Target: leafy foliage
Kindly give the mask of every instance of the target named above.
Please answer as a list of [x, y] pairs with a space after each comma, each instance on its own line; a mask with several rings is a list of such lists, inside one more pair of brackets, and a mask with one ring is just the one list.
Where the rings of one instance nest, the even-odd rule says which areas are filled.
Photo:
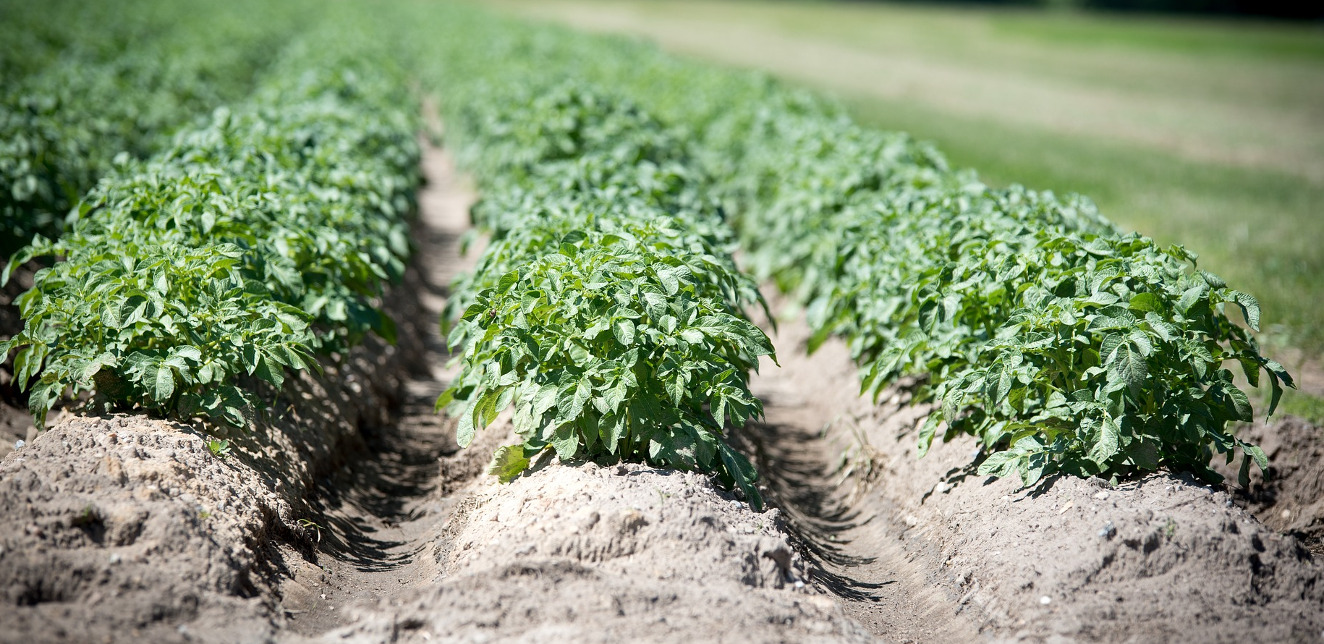
[[1216, 476], [1208, 467], [1211, 448], [1229, 458], [1243, 453], [1242, 481], [1252, 461], [1266, 468], [1264, 452], [1230, 434], [1230, 424], [1253, 419], [1249, 400], [1224, 365], [1235, 362], [1253, 387], [1266, 375], [1271, 392], [1270, 414], [1291, 377], [1279, 364], [1262, 356], [1247, 330], [1228, 319], [1223, 307], [1235, 305], [1252, 328], [1258, 329], [1260, 311], [1254, 299], [1195, 267], [1196, 255], [1180, 247], [1161, 249], [1150, 238], [1117, 232], [1085, 199], [1033, 192], [1018, 186], [997, 190], [981, 185], [971, 172], [951, 172], [937, 152], [902, 135], [866, 131], [824, 109], [793, 97], [766, 105], [761, 112], [720, 135], [740, 132], [738, 143], [725, 148], [740, 156], [723, 190], [740, 214], [737, 226], [756, 275], [773, 278], [805, 302], [814, 332], [811, 349], [833, 334], [845, 336], [862, 371], [862, 389], [874, 395], [904, 375], [925, 376], [917, 398], [940, 403], [919, 432], [921, 455], [941, 428], [947, 438], [963, 432], [978, 436], [987, 456], [978, 471], [998, 476], [1016, 473], [1027, 486], [1049, 473], [1120, 476], [1169, 467]]
[[560, 459], [595, 458], [639, 460], [676, 468], [716, 472], [760, 505], [752, 467], [723, 440], [725, 424], [740, 425], [762, 414], [761, 403], [748, 391], [747, 376], [773, 348], [764, 333], [742, 316], [743, 306], [762, 302], [753, 283], [736, 270], [728, 252], [729, 237], [714, 206], [704, 201], [678, 138], [632, 104], [571, 81], [524, 91], [525, 83], [512, 83], [506, 94], [490, 86], [472, 91], [475, 101], [460, 101], [451, 124], [460, 130], [463, 154], [484, 182], [485, 199], [473, 209], [475, 220], [494, 235], [475, 272], [456, 281], [447, 320], [450, 345], [463, 346], [461, 374], [437, 403], [459, 415], [458, 440], [464, 447], [505, 408], [513, 407], [515, 429], [524, 443], [498, 450], [491, 470], [506, 481], [522, 472], [535, 454], [553, 450]]
[[[142, 159], [169, 142], [171, 132], [214, 107], [241, 98], [251, 90], [254, 73], [263, 68], [292, 29], [292, 17], [277, 9], [251, 6], [224, 9], [193, 3], [138, 2], [122, 8], [123, 16], [86, 6], [77, 11], [57, 1], [49, 6], [7, 7], [6, 19], [16, 23], [0, 29], [7, 43], [30, 41], [31, 48], [11, 57], [0, 94], [0, 260], [7, 257], [39, 233], [51, 238], [61, 233], [65, 215], [121, 155]], [[238, 20], [235, 8], [256, 13]], [[61, 22], [73, 22], [74, 26], [54, 27]], [[194, 14], [187, 20], [181, 19], [183, 11]]]
[[[920, 434], [925, 451], [934, 437], [970, 433], [982, 440], [981, 472], [999, 476], [1017, 474], [1028, 485], [1051, 473], [1122, 476], [1169, 466], [1215, 476], [1207, 466], [1213, 452], [1243, 456], [1243, 480], [1252, 462], [1265, 467], [1264, 453], [1234, 436], [1231, 428], [1253, 416], [1249, 398], [1238, 382], [1269, 388], [1269, 414], [1291, 379], [1281, 365], [1261, 355], [1251, 333], [1228, 316], [1230, 305], [1253, 330], [1259, 327], [1259, 308], [1252, 297], [1197, 269], [1195, 253], [1117, 230], [1084, 198], [1013, 188], [989, 189], [972, 172], [952, 170], [938, 151], [903, 134], [876, 132], [855, 125], [839, 107], [805, 92], [788, 89], [764, 77], [683, 61], [631, 40], [586, 36], [555, 27], [529, 25], [456, 8], [445, 17], [454, 37], [428, 41], [443, 65], [434, 74], [452, 83], [465, 76], [574, 77], [612, 87], [678, 129], [693, 194], [718, 200], [741, 244], [743, 262], [759, 279], [771, 279], [806, 306], [814, 333], [811, 349], [834, 334], [846, 338], [861, 369], [863, 391], [874, 395], [903, 376], [920, 376], [916, 400], [939, 403]], [[569, 112], [548, 130], [572, 132], [579, 117]]]
[[206, 446], [211, 454], [215, 457], [223, 459], [228, 457], [231, 452], [230, 444], [228, 439], [210, 439], [206, 441]]
[[40, 237], [16, 256], [10, 266], [41, 256], [65, 259], [37, 273], [34, 288], [18, 298], [26, 328], [0, 347], [0, 355], [16, 349], [16, 379], [23, 384], [35, 377], [29, 405], [39, 422], [62, 395], [95, 390], [98, 401], [119, 408], [137, 407], [180, 418], [198, 417], [243, 427], [261, 382], [279, 389], [286, 371], [317, 367], [315, 354], [346, 350], [371, 330], [392, 339], [394, 325], [371, 304], [385, 280], [400, 278], [409, 249], [405, 225], [417, 179], [416, 117], [401, 73], [385, 58], [344, 38], [338, 54], [299, 43], [290, 47], [247, 104], [216, 111], [210, 121], [179, 133], [167, 150], [143, 162], [124, 161], [79, 204], [70, 232], [54, 242]]

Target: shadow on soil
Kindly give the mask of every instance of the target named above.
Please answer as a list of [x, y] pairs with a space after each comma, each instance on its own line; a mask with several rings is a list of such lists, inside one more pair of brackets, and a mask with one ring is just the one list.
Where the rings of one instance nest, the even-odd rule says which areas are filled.
[[844, 535], [873, 520], [875, 515], [866, 515], [845, 501], [822, 461], [803, 447], [816, 441], [818, 436], [798, 426], [768, 423], [750, 424], [734, 438], [744, 453], [754, 454], [760, 476], [767, 487], [771, 504], [782, 509], [788, 519], [786, 527], [802, 551], [808, 554], [813, 579], [829, 591], [845, 599], [856, 601], [877, 601], [877, 595], [873, 591], [895, 582], [864, 582], [838, 570], [871, 564], [875, 558], [850, 555], [845, 547], [849, 542]]

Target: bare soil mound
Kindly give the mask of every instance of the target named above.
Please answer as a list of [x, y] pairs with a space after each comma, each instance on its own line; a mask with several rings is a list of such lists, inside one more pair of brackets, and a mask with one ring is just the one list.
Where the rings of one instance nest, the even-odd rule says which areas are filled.
[[281, 394], [272, 417], [252, 433], [232, 438], [233, 455], [223, 459], [212, 454], [203, 435], [188, 426], [134, 416], [67, 418], [0, 462], [0, 586], [4, 591], [7, 628], [0, 636], [2, 641], [115, 641], [147, 637], [154, 641], [201, 639], [207, 641], [250, 641], [274, 633], [273, 582], [287, 565], [273, 545], [283, 541], [306, 551], [317, 537], [306, 501], [318, 478], [363, 447], [359, 427], [385, 421], [410, 352], [378, 344], [355, 351], [346, 362], [318, 377], [307, 376]]
[[[1161, 474], [1112, 488], [1105, 481], [1058, 478], [1026, 491], [1014, 479], [998, 481], [972, 475], [968, 467], [977, 446], [970, 439], [939, 445], [924, 459], [916, 459], [914, 430], [927, 412], [924, 406], [909, 406], [906, 392], [893, 389], [878, 408], [854, 397], [857, 384], [845, 346], [832, 342], [811, 357], [798, 350], [808, 334], [801, 322], [784, 322], [776, 341], [784, 366], [766, 368], [755, 389], [768, 403], [768, 422], [748, 433], [773, 489], [820, 566], [844, 587], [861, 586], [889, 576], [878, 569], [877, 558], [889, 559], [899, 581], [922, 579], [943, 591], [940, 604], [927, 606], [940, 624], [963, 614], [988, 637], [1035, 641], [1062, 639], [1093, 641], [1234, 641], [1250, 636], [1271, 641], [1316, 641], [1324, 629], [1324, 570], [1297, 538], [1276, 531], [1236, 504], [1232, 495], [1185, 476]], [[906, 586], [883, 585], [850, 610], [881, 630], [915, 631], [916, 625], [885, 606], [907, 602], [891, 594]], [[1294, 454], [1308, 460], [1309, 447], [1293, 445]], [[1292, 499], [1309, 499], [1305, 491], [1292, 493]]]
[[[647, 641], [710, 640], [724, 633], [739, 641], [859, 641], [872, 639], [866, 630], [845, 617], [830, 597], [805, 583], [807, 571], [774, 512], [760, 514], [716, 488], [707, 477], [636, 466], [546, 465], [506, 486], [483, 474], [495, 446], [513, 440], [505, 417], [463, 451], [454, 443], [454, 424], [431, 414], [430, 405], [424, 414], [405, 414], [393, 428], [375, 432], [400, 455], [349, 464], [323, 516], [335, 535], [321, 544], [320, 571], [310, 571], [302, 582], [285, 584], [283, 607], [308, 611], [294, 614], [288, 638], [324, 641]], [[453, 249], [454, 238], [467, 226], [466, 210], [472, 195], [459, 186], [445, 156], [429, 155], [431, 187], [421, 198], [426, 229], [450, 232], [438, 247]], [[373, 463], [404, 462], [430, 452], [400, 448], [413, 441], [440, 451], [426, 479], [402, 488], [409, 467], [385, 467], [395, 474], [360, 477], [353, 472], [383, 471]], [[434, 367], [434, 380], [409, 385], [434, 398], [450, 372]], [[426, 306], [438, 312], [442, 301], [424, 296]], [[433, 357], [446, 353], [432, 334]], [[374, 558], [364, 558], [366, 544], [378, 550]]]
[[354, 611], [355, 625], [325, 635], [324, 641], [422, 641], [439, 638], [462, 641], [496, 640], [601, 642], [710, 640], [726, 633], [732, 641], [873, 641], [867, 631], [844, 617], [834, 601], [805, 584], [805, 567], [779, 526], [779, 512], [754, 513], [748, 505], [715, 488], [708, 477], [635, 465], [598, 466], [586, 463], [577, 467], [550, 465], [504, 486], [482, 478], [429, 553], [441, 568], [438, 580]]
[[131, 415], [90, 418], [69, 415], [0, 461], [0, 589], [6, 627], [0, 631], [2, 642], [80, 641], [259, 641], [270, 637], [284, 621], [276, 608], [278, 581], [288, 575], [288, 552], [310, 551], [319, 536], [307, 501], [318, 480], [365, 450], [361, 429], [387, 422], [399, 404], [406, 374], [422, 369], [419, 327], [418, 274], [414, 271], [388, 296], [382, 305], [401, 327], [398, 347], [372, 338], [318, 375], [305, 373], [288, 382], [250, 432], [230, 436], [232, 455], [220, 459], [207, 448], [207, 438], [190, 426]]
[[[1258, 423], [1246, 429], [1244, 433], [1250, 441], [1260, 445], [1271, 460], [1268, 478], [1254, 470], [1250, 488], [1236, 491], [1235, 501], [1252, 512], [1269, 528], [1296, 536], [1318, 557], [1324, 554], [1324, 430], [1298, 418], [1286, 417], [1267, 423]], [[1230, 468], [1224, 474], [1235, 477]]]
[[1324, 572], [1307, 547], [1321, 533], [1319, 430], [1292, 420], [1248, 429], [1274, 459], [1275, 477], [1236, 494], [1181, 476], [1157, 475], [1116, 487], [1097, 480], [1056, 479], [1030, 490], [969, 474], [974, 444], [960, 439], [916, 460], [913, 430], [928, 408], [909, 405], [905, 387], [890, 390], [880, 406], [860, 398], [846, 348], [837, 341], [806, 357], [807, 329], [797, 320], [783, 321], [775, 340], [783, 366], [766, 363], [753, 388], [767, 402], [768, 420], [736, 435], [758, 462], [775, 509], [758, 514], [702, 476], [635, 465], [545, 464], [505, 486], [482, 474], [493, 448], [510, 437], [504, 418], [464, 451], [455, 444], [453, 422], [433, 414], [431, 404], [450, 376], [435, 322], [451, 273], [463, 264], [455, 252], [472, 197], [441, 152], [427, 153], [415, 266], [385, 304], [400, 326], [400, 346], [369, 342], [317, 377], [292, 379], [255, 432], [232, 437], [233, 455], [219, 458], [193, 427], [135, 416], [66, 419], [0, 461], [0, 642], [101, 641], [847, 641], [1106, 641], [1317, 641], [1324, 628]]

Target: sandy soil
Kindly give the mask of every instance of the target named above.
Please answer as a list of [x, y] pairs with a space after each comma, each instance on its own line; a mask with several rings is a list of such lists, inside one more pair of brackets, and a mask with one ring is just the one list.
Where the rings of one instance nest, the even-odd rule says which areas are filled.
[[[1257, 436], [1276, 457], [1281, 478], [1260, 493], [1292, 508], [1292, 522], [1262, 522], [1236, 502], [1237, 495], [1201, 484], [1190, 476], [1160, 474], [1113, 488], [1103, 481], [1060, 478], [1032, 490], [1021, 490], [1013, 480], [992, 481], [971, 475], [966, 467], [976, 447], [967, 439], [937, 446], [925, 459], [915, 459], [914, 430], [926, 413], [925, 406], [911, 406], [902, 388], [888, 392], [877, 408], [854, 396], [857, 385], [845, 346], [832, 341], [812, 357], [793, 350], [808, 338], [804, 325], [795, 319], [781, 322], [777, 345], [783, 368], [768, 367], [754, 385], [767, 404], [768, 422], [746, 434], [769, 475], [769, 484], [823, 567], [842, 588], [878, 586], [859, 599], [847, 596], [849, 610], [877, 630], [923, 641], [957, 639], [954, 629], [972, 622], [985, 637], [1023, 641], [1232, 641], [1253, 637], [1268, 641], [1316, 641], [1324, 631], [1324, 570], [1298, 538], [1277, 531], [1286, 528], [1306, 533], [1319, 528], [1319, 430], [1297, 421], [1256, 428]], [[917, 603], [908, 586], [927, 585], [932, 599]]]
[[518, 640], [568, 642], [674, 641], [874, 641], [868, 630], [846, 617], [832, 597], [806, 584], [805, 564], [789, 542], [776, 511], [760, 514], [716, 488], [706, 476], [628, 465], [609, 466], [552, 464], [507, 486], [485, 478], [473, 488], [443, 534], [424, 552], [437, 567], [436, 579], [351, 611], [352, 626], [326, 634], [320, 641], [337, 642]]
[[0, 642], [205, 641], [227, 642], [268, 640], [287, 622], [279, 607], [281, 582], [314, 553], [321, 533], [312, 499], [319, 480], [369, 451], [362, 430], [386, 424], [400, 406], [406, 374], [424, 370], [419, 292], [424, 289], [416, 267], [382, 304], [400, 326], [401, 344], [392, 347], [373, 338], [326, 368], [324, 375], [292, 378], [253, 432], [231, 436], [232, 455], [220, 459], [208, 450], [204, 436], [193, 427], [131, 415], [89, 418], [67, 416], [0, 461], [0, 588], [5, 626], [0, 632]]
[[394, 348], [370, 343], [319, 379], [304, 378], [289, 387], [260, 431], [236, 439], [234, 455], [217, 459], [193, 428], [134, 416], [66, 419], [0, 461], [0, 642], [100, 641], [897, 641], [1230, 641], [1251, 636], [1270, 641], [1317, 641], [1324, 628], [1324, 582], [1308, 547], [1320, 532], [1318, 429], [1296, 423], [1253, 428], [1283, 475], [1239, 495], [1166, 474], [1112, 488], [1101, 481], [1062, 479], [1032, 491], [965, 475], [973, 446], [960, 440], [915, 459], [912, 430], [926, 412], [897, 388], [877, 407], [857, 398], [854, 370], [839, 342], [804, 356], [805, 326], [792, 315], [775, 337], [783, 367], [767, 363], [753, 386], [767, 404], [768, 420], [735, 436], [760, 465], [773, 509], [758, 514], [703, 476], [638, 466], [546, 463], [506, 486], [482, 474], [492, 449], [511, 437], [503, 418], [468, 450], [457, 449], [450, 420], [432, 414], [432, 403], [451, 375], [434, 323], [451, 275], [469, 264], [455, 252], [473, 196], [443, 153], [429, 150], [416, 239], [419, 249], [408, 280], [387, 302], [407, 341]]
[[[1268, 480], [1257, 471], [1253, 471], [1250, 489], [1236, 491], [1234, 501], [1250, 510], [1269, 528], [1296, 536], [1318, 557], [1324, 554], [1324, 430], [1297, 418], [1287, 417], [1268, 424], [1259, 423], [1247, 429], [1246, 436], [1265, 450], [1270, 459]], [[1233, 478], [1235, 474], [1229, 466], [1223, 474]]]
[[[828, 594], [808, 583], [806, 563], [794, 548], [777, 512], [757, 514], [704, 477], [643, 467], [547, 464], [507, 486], [481, 475], [495, 446], [512, 439], [504, 418], [483, 433], [468, 450], [457, 450], [451, 423], [431, 414], [431, 402], [451, 372], [438, 366], [429, 380], [417, 379], [409, 387], [425, 396], [423, 414], [407, 414], [383, 441], [385, 449], [372, 459], [345, 469], [325, 516], [349, 536], [323, 550], [320, 566], [283, 588], [286, 610], [302, 601], [291, 623], [293, 640], [374, 642], [391, 641], [649, 641], [710, 640], [729, 632], [731, 641], [873, 641], [869, 631], [846, 617]], [[441, 249], [454, 254], [453, 239], [467, 227], [466, 208], [473, 195], [458, 184], [446, 156], [429, 155], [430, 188], [421, 198], [425, 229], [445, 232]], [[440, 454], [429, 467], [396, 467], [386, 478], [371, 474], [387, 462], [427, 464], [430, 454]], [[432, 277], [444, 284], [451, 271], [470, 262], [448, 262]], [[432, 355], [445, 356], [438, 337], [432, 336]], [[436, 298], [427, 304], [437, 314], [443, 302]]]

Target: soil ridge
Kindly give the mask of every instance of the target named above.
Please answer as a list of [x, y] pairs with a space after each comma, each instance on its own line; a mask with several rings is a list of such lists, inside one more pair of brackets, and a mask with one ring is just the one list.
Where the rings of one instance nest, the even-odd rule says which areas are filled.
[[[928, 413], [925, 405], [911, 405], [905, 386], [886, 391], [877, 407], [856, 396], [858, 384], [847, 346], [833, 339], [810, 357], [802, 349], [810, 333], [801, 319], [781, 320], [775, 342], [783, 367], [768, 366], [752, 384], [768, 409], [768, 421], [745, 433], [769, 481], [773, 497], [785, 506], [815, 565], [825, 571], [849, 612], [876, 630], [919, 639], [951, 639], [953, 631], [925, 630], [924, 623], [955, 629], [963, 619], [987, 639], [1025, 641], [1235, 641], [1251, 635], [1270, 641], [1316, 641], [1324, 630], [1324, 569], [1298, 537], [1277, 530], [1318, 531], [1318, 478], [1305, 463], [1300, 420], [1253, 428], [1252, 434], [1278, 454], [1279, 471], [1298, 474], [1279, 479], [1274, 492], [1293, 513], [1269, 525], [1238, 504], [1236, 492], [1203, 484], [1190, 475], [1161, 473], [1114, 487], [1101, 480], [1059, 477], [1026, 491], [1013, 479], [994, 480], [975, 476], [968, 467], [977, 444], [966, 437], [938, 445], [923, 459], [917, 458], [915, 429]], [[937, 597], [920, 621], [908, 617], [905, 580], [930, 587]], [[902, 583], [869, 589], [866, 598], [842, 591], [892, 578]]]

